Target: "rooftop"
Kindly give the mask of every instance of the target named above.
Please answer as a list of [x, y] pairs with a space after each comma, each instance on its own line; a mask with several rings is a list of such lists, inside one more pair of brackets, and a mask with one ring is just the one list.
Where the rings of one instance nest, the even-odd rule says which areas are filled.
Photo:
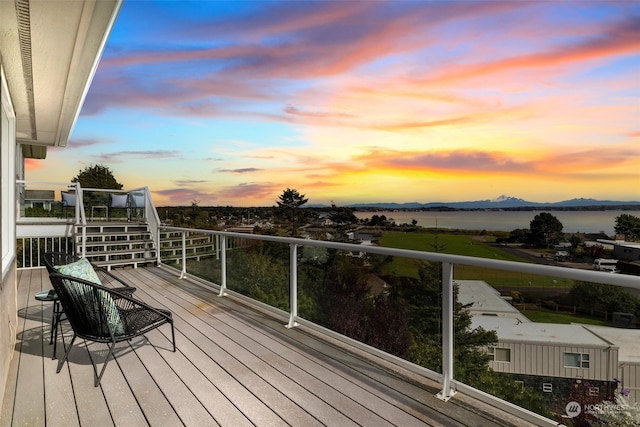
[[600, 346], [607, 347], [612, 344], [598, 337], [585, 327], [588, 325], [572, 324], [558, 324], [531, 322], [522, 322], [518, 319], [500, 317], [474, 316], [472, 319], [472, 328], [481, 327], [486, 330], [496, 330], [500, 341], [512, 341], [551, 344], [558, 344], [583, 346]]
[[485, 315], [514, 318], [518, 319], [522, 322], [530, 322], [528, 318], [520, 313], [513, 305], [500, 296], [500, 292], [483, 281], [479, 280], [456, 280], [455, 282], [458, 286], [458, 301], [463, 305], [473, 304], [469, 309], [471, 316]]
[[640, 363], [640, 329], [627, 329], [602, 326], [589, 325], [585, 325], [586, 328], [615, 345], [619, 347], [618, 358], [621, 363], [625, 362]]
[[[93, 372], [88, 356], [97, 357], [101, 367], [107, 346], [95, 344], [76, 343], [62, 371], [56, 375], [57, 360], [51, 360], [53, 346], [48, 344], [52, 306], [34, 299], [35, 293], [51, 288], [46, 269], [18, 269], [18, 302], [20, 326], [5, 400], [1, 409], [0, 426], [94, 425], [211, 425], [232, 426], [255, 425], [363, 425], [442, 426], [471, 425], [486, 426], [529, 425], [524, 421], [458, 392], [448, 403], [434, 397], [440, 388], [438, 384], [303, 326], [285, 328], [286, 321], [230, 297], [219, 297], [213, 289], [191, 280], [178, 278], [170, 269], [159, 267], [113, 270], [115, 274], [137, 288], [136, 296], [154, 306], [170, 309], [175, 317], [177, 351], [172, 353], [166, 325], [147, 334], [150, 346], [144, 337], [116, 346], [116, 360], [109, 364], [99, 387], [93, 387]], [[67, 323], [62, 322], [63, 340], [68, 344], [71, 333]], [[57, 356], [62, 357], [63, 345], [59, 337]]]

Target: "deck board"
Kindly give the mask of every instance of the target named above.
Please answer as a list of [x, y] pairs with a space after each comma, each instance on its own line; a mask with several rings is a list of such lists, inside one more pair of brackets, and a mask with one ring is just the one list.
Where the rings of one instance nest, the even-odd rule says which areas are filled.
[[[116, 358], [110, 361], [99, 387], [94, 387], [90, 356], [98, 361], [101, 368], [108, 347], [103, 344], [76, 342], [61, 372], [56, 374], [57, 360], [51, 360], [52, 346], [48, 344], [51, 304], [34, 301], [35, 292], [51, 287], [45, 269], [20, 270], [18, 294], [20, 329], [14, 364], [16, 381], [7, 392], [6, 409], [0, 417], [0, 426], [173, 426], [288, 426], [292, 425], [427, 426], [486, 426], [513, 425], [466, 403], [457, 405], [455, 398], [446, 403], [436, 399], [437, 385], [428, 381], [417, 382], [383, 368], [355, 351], [350, 351], [301, 327], [287, 329], [282, 320], [257, 311], [230, 298], [217, 296], [216, 291], [189, 280], [181, 280], [166, 268], [115, 269], [113, 273], [137, 288], [135, 296], [151, 305], [171, 310], [175, 320], [177, 352], [172, 352], [170, 328], [165, 325], [131, 341], [116, 345]], [[60, 358], [72, 335], [69, 325], [64, 321], [56, 355]]]
[[13, 357], [19, 357], [18, 381], [16, 387], [15, 396], [14, 417], [23, 421], [24, 425], [37, 425], [45, 422], [43, 359], [44, 340], [37, 338], [47, 334], [49, 330], [43, 321], [43, 305], [39, 302], [29, 305], [32, 295], [40, 291], [42, 287], [40, 272], [36, 270], [30, 270], [27, 274], [19, 275], [19, 281], [17, 299], [19, 310], [19, 328], [18, 335], [20, 339], [16, 346], [20, 353]]

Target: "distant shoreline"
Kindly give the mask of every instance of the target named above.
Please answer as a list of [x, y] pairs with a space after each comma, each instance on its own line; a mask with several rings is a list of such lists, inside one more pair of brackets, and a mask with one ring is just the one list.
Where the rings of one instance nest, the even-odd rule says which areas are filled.
[[[414, 212], [439, 212], [462, 211], [583, 211], [587, 212], [598, 211], [636, 211], [640, 210], [640, 204], [635, 205], [605, 205], [583, 206], [533, 206], [511, 207], [487, 207], [465, 208], [444, 206], [422, 207], [411, 208], [407, 207], [362, 206], [348, 207], [354, 211], [365, 212], [393, 211]], [[315, 207], [315, 209], [332, 209], [327, 205], [326, 207]], [[314, 209], [314, 207], [310, 207], [307, 209]]]

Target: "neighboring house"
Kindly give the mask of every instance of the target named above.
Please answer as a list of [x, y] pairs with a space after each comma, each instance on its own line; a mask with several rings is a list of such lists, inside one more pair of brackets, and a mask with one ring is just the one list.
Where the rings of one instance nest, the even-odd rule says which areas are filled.
[[620, 260], [623, 260], [631, 262], [640, 260], [640, 243], [632, 242], [619, 241], [614, 243], [613, 254], [614, 257]]
[[459, 301], [464, 304], [472, 304], [469, 309], [472, 319], [472, 327], [497, 331], [498, 343], [487, 351], [494, 357], [489, 366], [497, 372], [512, 374], [514, 380], [522, 382], [524, 386], [530, 387], [542, 392], [548, 403], [562, 406], [576, 383], [590, 384], [589, 393], [595, 397], [607, 398], [617, 379], [621, 381], [620, 386], [628, 391], [632, 401], [640, 401], [640, 329], [625, 329], [578, 324], [556, 324], [532, 322], [525, 318], [506, 302], [495, 289], [482, 281], [457, 280]]
[[0, 285], [0, 385], [0, 402], [2, 402], [10, 364], [16, 343], [16, 333], [18, 320], [17, 305], [17, 238], [17, 222], [16, 201], [27, 196], [16, 192], [17, 181], [25, 179], [25, 158], [45, 159], [48, 147], [66, 147], [110, 31], [122, 4], [122, 0], [83, 1], [15, 0], [0, 2], [0, 157], [2, 164], [0, 171], [0, 228], [0, 252], [2, 256], [2, 275]]
[[55, 202], [55, 190], [24, 190], [24, 208], [40, 208], [49, 211], [52, 209], [52, 206]]

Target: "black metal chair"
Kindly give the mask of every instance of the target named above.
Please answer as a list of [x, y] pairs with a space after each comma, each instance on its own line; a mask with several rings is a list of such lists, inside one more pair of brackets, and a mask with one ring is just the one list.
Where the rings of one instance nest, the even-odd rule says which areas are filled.
[[50, 280], [58, 296], [63, 309], [74, 333], [64, 357], [58, 362], [57, 373], [61, 370], [72, 348], [76, 337], [95, 342], [104, 343], [108, 345], [109, 350], [100, 374], [92, 357], [92, 363], [94, 371], [95, 386], [99, 385], [110, 358], [113, 354], [116, 343], [130, 340], [147, 332], [167, 323], [171, 325], [173, 351], [176, 351], [175, 334], [172, 313], [167, 310], [155, 308], [130, 296], [119, 293], [117, 288], [109, 288], [81, 279], [56, 273], [50, 273]]
[[[56, 358], [58, 327], [60, 321], [65, 320], [63, 307], [61, 308], [57, 293], [55, 289], [45, 293], [40, 293], [36, 295], [36, 299], [42, 301], [50, 301], [54, 303], [51, 325], [50, 344], [53, 344], [52, 358]], [[118, 294], [114, 297], [118, 298], [120, 294], [132, 296], [136, 289], [122, 282], [108, 271], [104, 268], [91, 264], [102, 285], [117, 288]], [[64, 252], [46, 252], [42, 258], [43, 262], [49, 273], [59, 273], [56, 267], [73, 263], [81, 259], [75, 255]]]

